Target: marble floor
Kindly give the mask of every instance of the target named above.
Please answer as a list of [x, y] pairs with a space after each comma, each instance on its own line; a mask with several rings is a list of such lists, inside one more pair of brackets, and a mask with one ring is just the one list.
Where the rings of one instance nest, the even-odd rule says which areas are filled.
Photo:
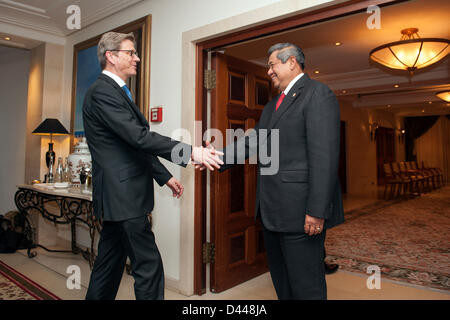
[[[20, 250], [13, 254], [0, 254], [0, 260], [9, 265], [52, 292], [64, 300], [75, 300], [84, 299], [89, 281], [90, 271], [88, 263], [81, 256], [67, 253], [50, 253], [38, 248], [37, 256], [31, 259], [27, 257], [26, 250]], [[381, 278], [381, 289], [368, 289], [366, 283], [369, 275], [338, 270], [335, 274], [327, 275], [328, 296], [329, 300], [375, 300], [379, 299], [386, 300], [450, 300], [450, 292], [416, 286]], [[201, 296], [185, 296], [169, 289], [165, 289], [165, 299], [170, 300], [265, 300], [277, 299], [271, 281], [270, 273], [266, 273], [260, 276], [220, 293], [213, 293], [209, 292]], [[125, 300], [134, 299], [133, 278], [129, 275], [124, 273], [117, 297], [118, 300]], [[377, 201], [377, 199], [352, 197], [352, 198], [346, 197], [343, 202], [347, 211]], [[70, 266], [78, 266], [80, 274], [80, 281], [79, 288], [68, 289], [68, 279], [73, 273]], [[59, 243], [65, 248], [71, 247], [68, 243]]]

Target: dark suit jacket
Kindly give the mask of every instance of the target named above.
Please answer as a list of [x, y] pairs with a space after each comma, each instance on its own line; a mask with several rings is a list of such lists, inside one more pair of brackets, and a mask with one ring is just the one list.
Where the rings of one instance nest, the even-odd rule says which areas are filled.
[[[272, 165], [276, 168], [276, 162], [266, 163], [258, 154], [258, 175], [256, 195], [256, 214], [260, 212], [265, 227], [270, 231], [283, 232], [304, 232], [305, 214], [315, 217], [325, 219], [325, 228], [330, 228], [344, 221], [343, 208], [338, 173], [340, 138], [340, 112], [338, 102], [332, 91], [325, 85], [309, 78], [305, 73], [293, 86], [276, 112], [275, 107], [278, 96], [268, 103], [264, 108], [260, 119], [252, 133], [225, 148], [223, 159], [225, 163], [220, 170], [226, 170], [238, 161], [242, 162], [237, 151], [245, 149], [247, 157], [255, 152], [268, 150], [269, 157], [274, 157], [277, 150], [272, 139], [276, 135], [270, 130], [279, 129], [279, 158], [278, 171], [270, 175], [264, 173]], [[258, 150], [251, 147], [251, 139], [257, 139]], [[268, 131], [267, 139], [264, 139], [264, 128]], [[231, 152], [232, 156], [227, 158]]]
[[153, 178], [157, 181], [160, 186], [164, 185], [172, 176], [156, 157], [160, 156], [172, 162], [172, 151], [174, 147], [181, 148], [179, 155], [182, 159], [176, 163], [186, 167], [190, 158], [191, 146], [150, 131], [148, 122], [136, 106], [114, 80], [108, 76], [101, 74], [96, 81], [89, 89], [86, 94], [83, 107], [83, 119], [85, 132], [92, 158], [93, 192], [93, 208], [96, 216], [106, 221], [121, 221], [141, 216], [151, 212], [154, 204]]

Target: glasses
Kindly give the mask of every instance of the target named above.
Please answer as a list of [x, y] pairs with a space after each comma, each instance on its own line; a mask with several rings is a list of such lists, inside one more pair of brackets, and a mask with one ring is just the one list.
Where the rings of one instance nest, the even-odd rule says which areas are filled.
[[138, 56], [138, 52], [134, 50], [130, 50], [118, 49], [114, 49], [110, 50], [106, 50], [109, 51], [122, 51], [127, 52], [130, 57], [132, 57], [134, 54], [137, 58]]

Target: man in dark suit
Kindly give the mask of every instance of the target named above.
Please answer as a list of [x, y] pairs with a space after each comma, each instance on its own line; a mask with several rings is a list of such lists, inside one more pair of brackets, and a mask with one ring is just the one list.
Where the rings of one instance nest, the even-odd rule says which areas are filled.
[[86, 299], [114, 299], [120, 284], [127, 257], [130, 257], [136, 299], [164, 299], [164, 275], [162, 261], [149, 223], [148, 216], [154, 206], [153, 179], [161, 186], [166, 185], [172, 190], [174, 196], [181, 197], [184, 188], [169, 172], [157, 158], [159, 156], [185, 167], [190, 161], [204, 165], [210, 169], [219, 168], [220, 161], [214, 151], [204, 148], [191, 146], [158, 134], [149, 130], [149, 124], [133, 101], [132, 96], [126, 84], [128, 78], [135, 75], [139, 59], [136, 52], [133, 33], [125, 34], [110, 32], [103, 35], [98, 45], [98, 56], [103, 72], [89, 89], [86, 94], [83, 107], [83, 120], [87, 140], [92, 157], [93, 189], [93, 205], [95, 216], [103, 222], [97, 255], [92, 272]]
[[[260, 120], [250, 134], [225, 148], [223, 159], [226, 164], [220, 167], [221, 172], [255, 153], [267, 150], [273, 161], [269, 163], [261, 160], [261, 154], [258, 154], [258, 176], [256, 196], [256, 215], [261, 217], [269, 267], [273, 282], [279, 299], [327, 299], [324, 262], [324, 250], [325, 230], [344, 222], [342, 201], [338, 175], [340, 120], [339, 106], [336, 97], [326, 85], [311, 79], [303, 72], [305, 58], [301, 49], [291, 43], [280, 43], [269, 48], [268, 73], [273, 83], [282, 93], [264, 107]], [[239, 154], [239, 150], [245, 150], [245, 154]]]

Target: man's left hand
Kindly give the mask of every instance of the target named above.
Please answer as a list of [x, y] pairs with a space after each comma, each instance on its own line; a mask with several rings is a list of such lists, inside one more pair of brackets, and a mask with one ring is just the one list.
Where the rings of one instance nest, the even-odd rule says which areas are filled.
[[182, 195], [184, 190], [184, 186], [177, 180], [173, 177], [165, 184], [172, 190], [173, 194], [173, 198], [174, 197], [180, 198]]
[[311, 236], [319, 234], [323, 231], [324, 219], [318, 218], [313, 217], [307, 214], [306, 214], [305, 218], [305, 222], [304, 229], [305, 233]]

